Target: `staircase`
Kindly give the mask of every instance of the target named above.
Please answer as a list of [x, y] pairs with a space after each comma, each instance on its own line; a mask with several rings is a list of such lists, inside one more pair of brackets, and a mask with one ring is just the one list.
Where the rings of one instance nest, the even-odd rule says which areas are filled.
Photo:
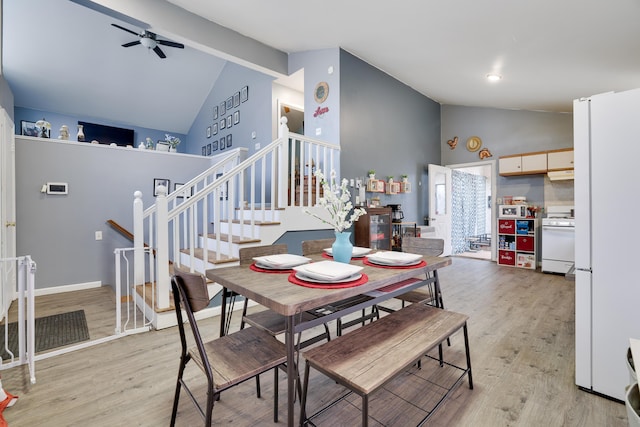
[[[279, 138], [246, 159], [246, 149], [234, 150], [206, 171], [191, 180], [178, 190], [168, 194], [166, 188], [158, 187], [155, 205], [144, 209], [140, 192], [134, 194], [134, 285], [136, 290], [151, 286], [151, 298], [144, 298], [136, 291], [136, 304], [157, 329], [173, 326], [176, 321], [170, 293], [170, 262], [180, 267], [204, 273], [207, 269], [220, 268], [238, 265], [238, 248], [272, 244], [286, 232], [326, 228], [327, 226], [303, 213], [304, 209], [315, 210], [316, 201], [321, 195], [320, 182], [314, 179], [300, 180], [300, 176], [311, 177], [316, 167], [329, 177], [331, 170], [339, 170], [339, 147], [329, 143], [290, 133], [283, 117], [279, 126]], [[211, 307], [202, 311], [203, 316], [219, 315], [219, 307]], [[214, 296], [223, 288], [212, 282], [209, 286], [209, 295]], [[145, 240], [151, 249], [149, 256], [144, 254]]]

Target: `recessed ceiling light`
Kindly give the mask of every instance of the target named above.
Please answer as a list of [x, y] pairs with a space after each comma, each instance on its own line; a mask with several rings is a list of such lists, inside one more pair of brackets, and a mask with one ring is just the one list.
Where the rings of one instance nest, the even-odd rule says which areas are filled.
[[502, 75], [496, 74], [487, 74], [486, 77], [490, 82], [496, 82], [501, 80], [502, 79]]

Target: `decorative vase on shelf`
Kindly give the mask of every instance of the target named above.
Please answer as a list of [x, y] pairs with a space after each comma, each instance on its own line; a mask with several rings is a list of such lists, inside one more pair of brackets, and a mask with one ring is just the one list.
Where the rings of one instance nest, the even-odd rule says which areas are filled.
[[351, 259], [353, 250], [353, 246], [350, 240], [351, 232], [341, 232], [335, 231], [335, 235], [336, 239], [332, 246], [332, 254], [334, 261], [344, 263], [349, 263]]
[[85, 141], [85, 135], [83, 129], [83, 125], [78, 125], [77, 141], [81, 142]]
[[169, 150], [169, 152], [177, 152], [177, 148], [175, 147], [170, 147]]

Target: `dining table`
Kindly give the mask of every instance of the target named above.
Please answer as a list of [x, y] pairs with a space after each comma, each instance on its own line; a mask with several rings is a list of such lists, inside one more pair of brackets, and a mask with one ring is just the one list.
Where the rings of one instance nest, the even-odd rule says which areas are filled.
[[[449, 266], [452, 262], [450, 257], [430, 257], [424, 256], [419, 264], [410, 266], [398, 266], [378, 265], [368, 262], [367, 258], [352, 258], [350, 264], [362, 267], [362, 278], [353, 286], [342, 286], [338, 283], [325, 286], [314, 283], [306, 285], [295, 279], [295, 273], [291, 271], [280, 274], [242, 266], [211, 269], [206, 271], [206, 277], [223, 287], [222, 296], [220, 331], [221, 336], [227, 333], [229, 322], [224, 320], [233, 313], [227, 313], [227, 301], [229, 297], [238, 294], [286, 317], [285, 343], [287, 354], [287, 412], [288, 426], [294, 426], [294, 406], [296, 394], [296, 381], [298, 377], [296, 360], [297, 350], [295, 336], [300, 332], [346, 315], [383, 302], [403, 293], [431, 283], [439, 290], [438, 269]], [[361, 303], [334, 310], [329, 309], [334, 303], [363, 294], [368, 296]], [[311, 263], [328, 260], [326, 254], [316, 254], [308, 257]], [[320, 315], [316, 317], [302, 316], [302, 313], [319, 309], [322, 308]], [[441, 300], [436, 297], [436, 303]]]

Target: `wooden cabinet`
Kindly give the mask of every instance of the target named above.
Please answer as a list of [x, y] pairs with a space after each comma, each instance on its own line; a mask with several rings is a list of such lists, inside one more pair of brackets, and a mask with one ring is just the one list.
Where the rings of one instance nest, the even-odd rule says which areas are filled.
[[537, 219], [533, 218], [520, 218], [512, 219], [500, 218], [498, 221], [498, 254], [497, 261], [498, 265], [503, 265], [531, 269], [536, 269], [537, 265], [537, 249], [539, 245], [537, 236], [538, 224]]
[[546, 152], [541, 153], [522, 154], [522, 174], [532, 174], [545, 173], [547, 170], [547, 156]]
[[391, 213], [392, 211], [390, 207], [379, 207], [377, 208], [366, 208], [367, 213], [359, 218], [354, 224], [355, 234], [355, 246], [364, 247], [381, 250], [391, 250], [392, 244], [392, 222]]
[[547, 152], [539, 152], [537, 153], [530, 153], [499, 157], [499, 174], [502, 176], [508, 176], [546, 173], [547, 169]]
[[574, 169], [574, 151], [571, 147], [567, 149], [563, 149], [550, 151], [547, 154], [547, 170], [550, 171], [571, 170]]

